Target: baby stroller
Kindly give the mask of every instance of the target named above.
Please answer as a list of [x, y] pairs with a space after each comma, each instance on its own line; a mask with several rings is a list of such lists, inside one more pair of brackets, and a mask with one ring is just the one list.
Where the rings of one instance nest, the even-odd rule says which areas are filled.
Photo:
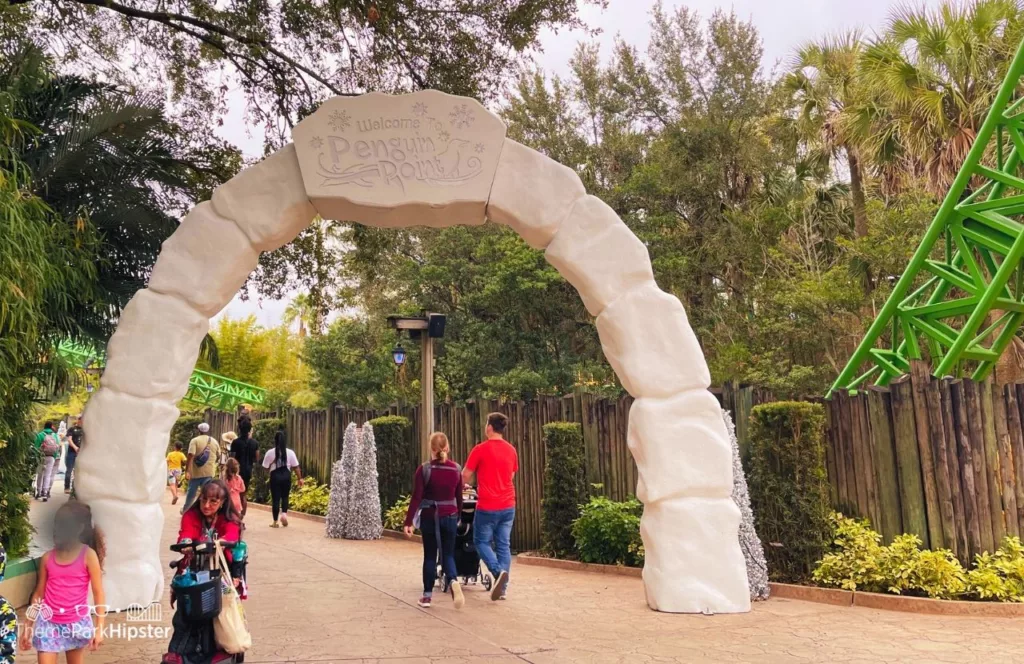
[[[479, 556], [473, 540], [473, 522], [476, 510], [477, 496], [472, 490], [467, 490], [463, 495], [463, 503], [460, 515], [460, 523], [456, 535], [454, 556], [457, 575], [461, 578], [463, 585], [470, 585], [480, 582], [486, 590], [490, 590], [492, 586], [492, 579], [490, 575], [483, 573]], [[437, 584], [446, 587], [441, 561], [442, 551], [438, 550], [438, 565]]]
[[[183, 558], [169, 564], [177, 572], [171, 582], [171, 604], [176, 607], [172, 620], [173, 634], [166, 653], [161, 660], [162, 664], [231, 664], [244, 662], [244, 654], [228, 654], [219, 648], [214, 640], [213, 619], [220, 613], [222, 600], [221, 570], [213, 568], [216, 552], [213, 534], [209, 541], [194, 543], [188, 539], [169, 547], [173, 551], [184, 554]], [[219, 540], [221, 547], [233, 553], [229, 571], [232, 578], [241, 579], [245, 585], [247, 561], [246, 542]]]

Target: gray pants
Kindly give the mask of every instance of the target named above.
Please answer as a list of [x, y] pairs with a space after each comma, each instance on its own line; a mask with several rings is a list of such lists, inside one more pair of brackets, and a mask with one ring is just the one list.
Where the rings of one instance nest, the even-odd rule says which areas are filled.
[[50, 489], [53, 479], [53, 471], [56, 459], [53, 457], [44, 457], [40, 457], [37, 468], [35, 487], [35, 492], [37, 496], [49, 495]]

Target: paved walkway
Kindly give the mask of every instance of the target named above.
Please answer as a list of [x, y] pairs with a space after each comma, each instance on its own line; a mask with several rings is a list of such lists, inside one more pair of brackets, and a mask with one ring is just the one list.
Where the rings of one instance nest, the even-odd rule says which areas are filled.
[[[389, 662], [399, 664], [565, 663], [774, 662], [1005, 662], [1024, 651], [1024, 631], [1018, 621], [1006, 619], [950, 618], [827, 606], [777, 598], [760, 604], [748, 615], [704, 617], [657, 614], [646, 609], [639, 579], [523, 566], [515, 567], [509, 601], [493, 603], [480, 587], [468, 588], [466, 608], [457, 612], [445, 598], [437, 597], [430, 611], [417, 608], [421, 549], [417, 544], [393, 540], [358, 542], [326, 539], [321, 524], [295, 519], [287, 529], [269, 529], [269, 514], [254, 510], [248, 515], [251, 595], [246, 607], [255, 642], [245, 661], [259, 663]], [[90, 664], [158, 662], [165, 642], [112, 640], [87, 659]], [[166, 505], [165, 541], [170, 544], [177, 530], [176, 510]]]

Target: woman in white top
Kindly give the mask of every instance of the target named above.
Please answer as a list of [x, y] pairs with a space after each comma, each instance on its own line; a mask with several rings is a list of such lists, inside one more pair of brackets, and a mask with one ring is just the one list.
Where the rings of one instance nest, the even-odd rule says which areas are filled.
[[273, 528], [288, 526], [287, 514], [289, 507], [289, 499], [292, 472], [296, 474], [297, 484], [301, 489], [302, 483], [301, 471], [298, 460], [293, 450], [286, 447], [284, 426], [280, 424], [275, 436], [275, 447], [267, 452], [262, 463], [264, 468], [270, 470], [270, 476], [269, 481], [272, 499]]

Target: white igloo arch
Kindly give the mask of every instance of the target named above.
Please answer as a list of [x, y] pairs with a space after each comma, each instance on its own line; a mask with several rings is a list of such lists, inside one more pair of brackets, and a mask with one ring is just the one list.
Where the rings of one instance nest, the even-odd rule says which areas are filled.
[[643, 581], [649, 606], [658, 611], [731, 613], [750, 610], [744, 559], [738, 543], [739, 511], [732, 499], [731, 448], [718, 403], [708, 391], [710, 374], [680, 301], [657, 288], [647, 249], [604, 202], [587, 194], [574, 171], [506, 137], [504, 123], [474, 100], [425, 90], [400, 96], [377, 94], [331, 99], [294, 129], [292, 143], [219, 187], [210, 201], [197, 205], [163, 246], [148, 286], [130, 300], [108, 345], [103, 384], [87, 405], [85, 423], [89, 443], [78, 461], [76, 489], [110, 539], [105, 585], [109, 604], [117, 608], [160, 600], [165, 576], [160, 564], [166, 444], [210, 318], [228, 303], [257, 264], [259, 253], [283, 247], [318, 215], [379, 226], [483, 224], [486, 219], [510, 226], [535, 248], [544, 249], [549, 262], [578, 290], [596, 324], [605, 354], [625, 388], [636, 398], [629, 419], [628, 443], [639, 468], [638, 496], [645, 505], [641, 527], [646, 553]]

